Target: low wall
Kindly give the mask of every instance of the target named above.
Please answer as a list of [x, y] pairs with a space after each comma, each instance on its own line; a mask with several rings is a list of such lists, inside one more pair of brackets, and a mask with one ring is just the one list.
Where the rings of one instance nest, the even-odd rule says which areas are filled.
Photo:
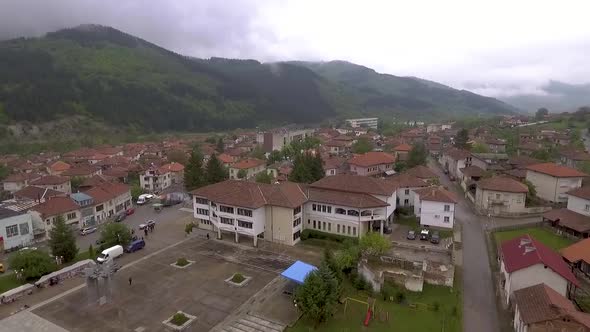
[[[439, 247], [432, 245], [424, 245], [422, 244], [416, 245], [408, 243], [392, 241], [392, 245], [395, 247], [408, 248], [406, 249], [421, 250], [427, 252], [434, 252], [445, 253], [450, 254], [450, 249], [443, 246]], [[417, 242], [420, 243], [422, 242]]]
[[29, 295], [32, 294], [35, 288], [33, 284], [26, 284], [7, 291], [1, 294], [0, 295], [0, 304], [8, 304], [15, 301], [19, 298], [25, 295]]
[[80, 261], [72, 265], [51, 273], [40, 278], [34, 285], [38, 287], [46, 287], [50, 284], [50, 280], [55, 277], [60, 281], [72, 278], [77, 276], [84, 271], [85, 268], [93, 266], [97, 264], [91, 259], [85, 259], [87, 260]]
[[486, 216], [488, 215], [496, 217], [505, 218], [528, 218], [532, 217], [539, 216], [548, 211], [552, 210], [552, 207], [548, 206], [543, 206], [541, 207], [528, 207], [521, 211], [517, 212], [512, 212], [500, 211], [496, 213], [492, 210], [484, 210], [476, 207], [476, 211], [479, 215]]

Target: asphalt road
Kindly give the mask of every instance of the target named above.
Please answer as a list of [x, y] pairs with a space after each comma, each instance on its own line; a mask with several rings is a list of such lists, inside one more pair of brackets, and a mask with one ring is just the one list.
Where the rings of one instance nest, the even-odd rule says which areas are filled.
[[457, 188], [456, 184], [451, 182], [435, 162], [429, 160], [429, 166], [439, 177], [441, 184], [456, 194], [458, 201], [455, 210], [455, 221], [462, 225], [463, 267], [463, 311], [464, 331], [493, 332], [499, 332], [498, 315], [490, 265], [483, 227], [487, 222], [486, 218], [481, 218], [473, 213], [462, 192]]

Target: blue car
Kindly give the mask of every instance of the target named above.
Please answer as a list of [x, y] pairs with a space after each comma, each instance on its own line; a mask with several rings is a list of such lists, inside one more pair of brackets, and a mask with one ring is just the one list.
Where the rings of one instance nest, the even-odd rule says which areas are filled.
[[133, 241], [125, 248], [125, 252], [130, 253], [132, 253], [145, 247], [145, 241], [141, 239]]

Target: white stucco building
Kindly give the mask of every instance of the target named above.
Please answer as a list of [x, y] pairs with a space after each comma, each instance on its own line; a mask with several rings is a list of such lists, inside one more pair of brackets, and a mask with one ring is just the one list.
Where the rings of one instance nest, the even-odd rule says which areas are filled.
[[24, 246], [30, 245], [34, 238], [31, 215], [25, 212], [18, 212], [0, 207], [0, 250], [4, 250]]
[[427, 187], [429, 188], [418, 189], [414, 190], [414, 213], [420, 220], [420, 224], [423, 226], [430, 226], [449, 229], [452, 229], [454, 225], [454, 212], [457, 201], [452, 193], [440, 187]]
[[526, 180], [531, 182], [536, 187], [537, 196], [550, 202], [563, 203], [567, 202], [568, 197], [566, 193], [574, 189], [581, 187], [583, 178], [588, 175], [572, 168], [551, 163], [544, 163], [527, 166]]

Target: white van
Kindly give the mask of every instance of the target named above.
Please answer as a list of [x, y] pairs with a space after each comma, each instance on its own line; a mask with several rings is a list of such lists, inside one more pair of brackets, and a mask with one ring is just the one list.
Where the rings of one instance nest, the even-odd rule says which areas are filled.
[[153, 198], [153, 195], [151, 194], [143, 194], [139, 196], [136, 203], [139, 205], [142, 205], [146, 203], [151, 199]]
[[106, 249], [102, 251], [100, 255], [98, 256], [97, 261], [99, 263], [103, 263], [109, 260], [111, 260], [120, 256], [124, 253], [123, 248], [121, 245], [116, 245], [114, 246]]

